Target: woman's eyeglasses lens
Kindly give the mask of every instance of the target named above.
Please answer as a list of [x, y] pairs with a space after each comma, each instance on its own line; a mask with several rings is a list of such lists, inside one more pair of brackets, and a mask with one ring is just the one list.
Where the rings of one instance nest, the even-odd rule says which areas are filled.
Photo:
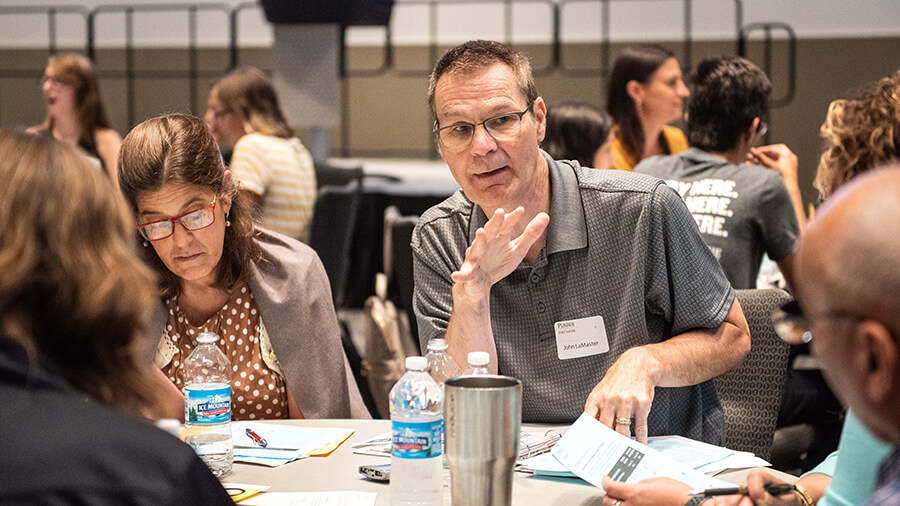
[[779, 308], [773, 311], [771, 317], [776, 334], [783, 340], [788, 343], [794, 345], [809, 343], [812, 338], [812, 336], [809, 324], [799, 305], [796, 301], [790, 301]]

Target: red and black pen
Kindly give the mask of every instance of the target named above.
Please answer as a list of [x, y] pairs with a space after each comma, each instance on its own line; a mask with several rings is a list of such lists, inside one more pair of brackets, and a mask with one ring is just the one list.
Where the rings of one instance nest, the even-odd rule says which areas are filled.
[[267, 441], [251, 429], [247, 427], [246, 431], [246, 435], [252, 439], [254, 443], [263, 448], [267, 447]]

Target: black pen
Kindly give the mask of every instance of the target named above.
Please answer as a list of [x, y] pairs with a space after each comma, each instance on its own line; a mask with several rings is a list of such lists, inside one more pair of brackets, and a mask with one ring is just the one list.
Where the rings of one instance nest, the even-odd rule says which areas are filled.
[[[725, 488], [696, 489], [690, 492], [690, 496], [701, 496], [710, 497], [724, 495], [747, 495], [748, 492], [746, 487], [729, 487]], [[764, 487], [765, 491], [774, 496], [784, 495], [797, 489], [793, 484], [783, 483], [778, 484], [769, 484]]]

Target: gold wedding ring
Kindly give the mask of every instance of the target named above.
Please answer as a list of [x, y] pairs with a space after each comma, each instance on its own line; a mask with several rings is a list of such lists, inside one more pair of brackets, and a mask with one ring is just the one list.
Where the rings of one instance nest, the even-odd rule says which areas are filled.
[[633, 423], [631, 418], [617, 417], [615, 420], [616, 424], [625, 426], [629, 426]]

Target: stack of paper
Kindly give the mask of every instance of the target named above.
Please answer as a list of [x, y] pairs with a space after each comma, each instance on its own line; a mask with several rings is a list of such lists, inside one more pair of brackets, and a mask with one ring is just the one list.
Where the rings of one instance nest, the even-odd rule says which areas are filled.
[[[309, 427], [240, 421], [232, 423], [232, 432], [234, 447], [234, 461], [258, 464], [274, 467], [313, 455], [327, 455], [354, 433], [352, 429], [342, 428]], [[267, 442], [263, 448], [247, 434], [248, 428]]]
[[649, 445], [640, 444], [612, 430], [586, 414], [582, 414], [549, 453], [521, 460], [516, 465], [517, 470], [545, 476], [581, 478], [599, 487], [601, 478], [606, 474], [619, 481], [634, 483], [646, 478], [661, 476], [670, 477], [698, 488], [705, 488], [728, 485], [709, 476], [725, 469], [768, 466], [768, 462], [747, 452], [739, 452], [678, 436], [649, 437]]

